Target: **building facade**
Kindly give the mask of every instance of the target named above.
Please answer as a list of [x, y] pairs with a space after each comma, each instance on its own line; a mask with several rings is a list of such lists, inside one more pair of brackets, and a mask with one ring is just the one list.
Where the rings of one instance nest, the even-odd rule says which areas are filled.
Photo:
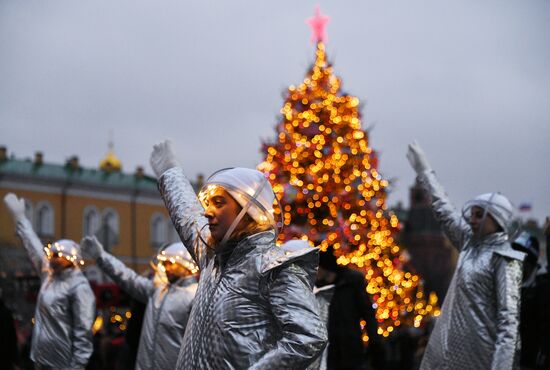
[[[145, 270], [161, 245], [179, 240], [166, 211], [158, 191], [155, 178], [145, 175], [143, 169], [139, 167], [133, 174], [123, 173], [119, 161], [110, 150], [106, 158], [102, 160], [98, 168], [85, 168], [80, 165], [77, 157], [72, 157], [64, 164], [45, 163], [42, 153], [36, 153], [33, 161], [8, 156], [7, 148], [3, 147], [0, 150], [0, 195], [2, 199], [7, 193], [12, 192], [25, 199], [27, 215], [44, 244], [65, 238], [79, 242], [84, 236], [95, 235], [109, 251], [131, 267], [139, 271]], [[15, 233], [15, 227], [3, 202], [0, 206], [0, 272], [3, 277], [32, 275], [34, 273], [19, 239]], [[93, 269], [86, 274], [92, 279], [97, 278]]]

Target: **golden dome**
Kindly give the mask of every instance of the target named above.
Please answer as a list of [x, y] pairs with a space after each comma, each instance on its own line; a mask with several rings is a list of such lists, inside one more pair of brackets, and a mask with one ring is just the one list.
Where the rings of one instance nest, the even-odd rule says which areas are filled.
[[116, 172], [121, 171], [122, 167], [121, 162], [116, 156], [113, 152], [111, 148], [110, 148], [105, 158], [101, 160], [99, 166], [101, 170], [109, 172]]

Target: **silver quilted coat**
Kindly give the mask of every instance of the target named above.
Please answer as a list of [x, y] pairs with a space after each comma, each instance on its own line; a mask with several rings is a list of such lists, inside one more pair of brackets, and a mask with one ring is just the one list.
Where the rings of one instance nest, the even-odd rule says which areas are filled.
[[452, 205], [432, 171], [427, 171], [418, 177], [421, 184], [431, 194], [433, 211], [441, 223], [447, 235], [460, 252], [457, 266], [442, 307], [440, 316], [437, 320], [426, 349], [420, 369], [486, 369], [501, 370], [517, 368], [519, 347], [519, 312], [523, 254], [513, 250], [505, 233], [501, 232], [488, 235], [480, 239], [474, 238], [470, 227]]
[[78, 267], [68, 268], [58, 274], [52, 273], [41, 242], [35, 233], [29, 221], [25, 219], [17, 222], [17, 232], [34, 266], [40, 274], [41, 285], [36, 304], [35, 317], [31, 346], [31, 359], [39, 365], [56, 369], [84, 369], [93, 351], [93, 337], [91, 328], [95, 318], [95, 300], [94, 295], [86, 278]]
[[313, 248], [290, 252], [274, 246], [275, 233], [271, 231], [262, 232], [245, 238], [224, 251], [212, 251], [203, 240], [208, 240], [207, 220], [203, 215], [204, 211], [183, 171], [176, 167], [164, 172], [159, 181], [159, 188], [173, 222], [181, 238], [200, 269], [199, 285], [179, 356], [176, 369], [304, 369], [322, 352], [327, 340], [326, 327], [319, 317], [316, 300], [312, 292], [318, 261], [317, 251]]
[[134, 271], [126, 266], [114, 256], [104, 251], [97, 260], [97, 265], [131, 296], [147, 305], [143, 321], [136, 363], [136, 370], [155, 369], [174, 369], [191, 309], [192, 303], [197, 287], [197, 279], [193, 276], [182, 278], [173, 283], [166, 282], [159, 279], [151, 280], [139, 275]]

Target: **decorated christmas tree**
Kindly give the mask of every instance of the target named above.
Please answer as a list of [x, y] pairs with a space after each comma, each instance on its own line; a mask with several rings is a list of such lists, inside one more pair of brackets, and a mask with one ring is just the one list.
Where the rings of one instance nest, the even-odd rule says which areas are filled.
[[364, 272], [368, 291], [374, 304], [379, 325], [379, 334], [386, 336], [401, 325], [419, 326], [426, 315], [438, 315], [437, 299], [434, 293], [426, 299], [419, 276], [405, 270], [405, 259], [394, 239], [399, 223], [398, 218], [387, 210], [386, 191], [389, 184], [378, 172], [378, 159], [376, 153], [369, 145], [368, 132], [362, 128], [359, 98], [341, 93], [341, 80], [333, 74], [333, 69], [327, 59], [324, 41], [326, 37], [324, 28], [328, 20], [317, 8], [317, 15], [309, 20], [316, 46], [316, 58], [301, 84], [289, 87], [273, 141], [264, 143], [265, 160], [257, 167], [268, 175], [281, 205], [284, 227], [279, 241], [297, 238], [307, 239], [324, 252], [331, 245], [340, 265], [349, 265]]

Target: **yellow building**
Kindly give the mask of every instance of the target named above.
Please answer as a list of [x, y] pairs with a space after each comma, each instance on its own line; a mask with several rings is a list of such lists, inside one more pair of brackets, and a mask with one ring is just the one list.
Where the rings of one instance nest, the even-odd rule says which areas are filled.
[[[157, 188], [156, 179], [145, 175], [141, 166], [132, 174], [123, 173], [120, 162], [111, 150], [97, 169], [80, 167], [77, 156], [70, 158], [64, 165], [45, 162], [41, 153], [36, 153], [33, 160], [24, 160], [8, 156], [7, 147], [0, 147], [0, 195], [2, 199], [8, 192], [12, 192], [25, 199], [28, 217], [33, 224], [35, 230], [44, 243], [51, 242], [63, 238], [71, 239], [79, 242], [84, 235], [96, 235], [108, 250], [134, 269], [141, 271], [146, 268], [159, 247], [165, 243], [179, 240], [165, 209]], [[0, 273], [5, 277], [33, 274], [32, 270], [20, 241], [16, 236], [14, 225], [2, 201], [0, 208]]]

